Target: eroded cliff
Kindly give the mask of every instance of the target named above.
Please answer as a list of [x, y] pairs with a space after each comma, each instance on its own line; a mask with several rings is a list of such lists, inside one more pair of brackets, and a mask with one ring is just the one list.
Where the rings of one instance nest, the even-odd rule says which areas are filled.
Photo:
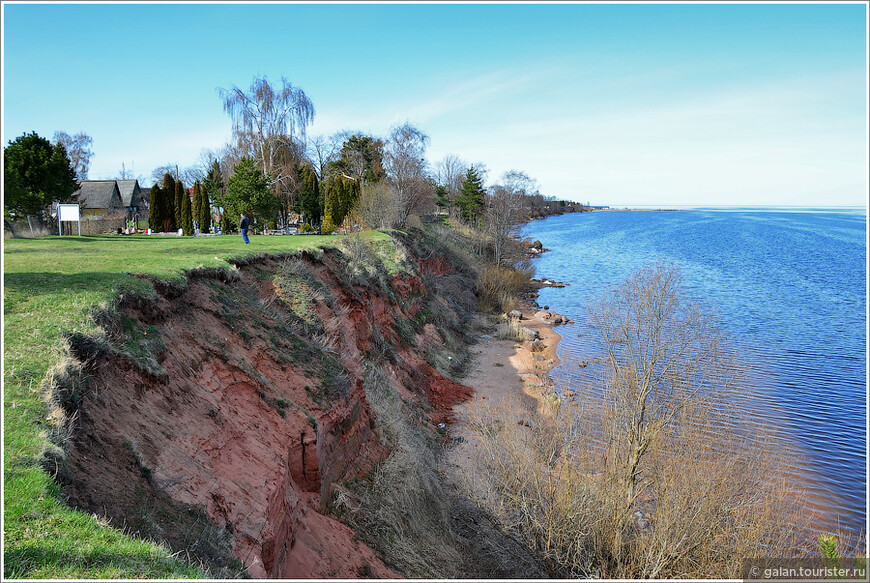
[[346, 495], [345, 485], [365, 477], [391, 454], [391, 444], [366, 393], [366, 375], [374, 368], [401, 401], [420, 431], [439, 439], [441, 423], [449, 422], [452, 404], [469, 396], [470, 391], [438, 372], [462, 365], [462, 328], [475, 304], [472, 279], [441, 256], [424, 255], [407, 237], [375, 246], [357, 238], [340, 250], [320, 250], [281, 257], [263, 257], [220, 271], [191, 273], [182, 287], [156, 282], [154, 297], [122, 297], [114, 309], [96, 315], [106, 334], [102, 339], [71, 337], [71, 354], [81, 362], [82, 382], [74, 397], [63, 400], [70, 420], [64, 467], [57, 475], [71, 504], [105, 517], [136, 535], [162, 540], [221, 575], [277, 578], [398, 577], [397, 573], [332, 512], [337, 490]]

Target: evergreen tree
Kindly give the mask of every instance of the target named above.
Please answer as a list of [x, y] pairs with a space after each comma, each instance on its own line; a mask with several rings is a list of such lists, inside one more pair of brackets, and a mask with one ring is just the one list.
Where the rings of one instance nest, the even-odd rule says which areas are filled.
[[298, 211], [303, 214], [306, 222], [311, 225], [315, 225], [319, 223], [323, 214], [323, 199], [320, 192], [319, 183], [317, 176], [313, 168], [308, 164], [301, 166], [299, 172], [301, 183], [301, 188], [298, 203]]
[[176, 182], [170, 173], [165, 173], [164, 178], [162, 192], [162, 198], [161, 221], [158, 228], [164, 232], [171, 232], [177, 230], [175, 219], [175, 188]]
[[161, 230], [162, 224], [161, 211], [163, 207], [163, 190], [156, 184], [154, 184], [151, 189], [150, 193], [149, 208], [149, 226], [154, 232]]
[[174, 229], [176, 230], [182, 227], [182, 212], [183, 198], [188, 194], [181, 180], [178, 180], [175, 184], [175, 196], [174, 198], [175, 202], [174, 213], [175, 225]]
[[324, 224], [327, 220], [336, 227], [340, 226], [359, 196], [360, 191], [359, 182], [340, 175], [334, 175], [328, 180], [324, 189]]
[[225, 214], [230, 215], [230, 220], [237, 222], [242, 212], [250, 213], [252, 221], [255, 216], [270, 221], [278, 210], [279, 203], [268, 187], [267, 177], [254, 164], [251, 158], [243, 157], [235, 168], [233, 177], [228, 180], [227, 191], [224, 201]]
[[192, 206], [189, 194], [187, 190], [183, 191], [181, 206], [181, 227], [184, 235], [189, 236], [194, 235], [193, 219]]
[[208, 233], [211, 228], [211, 207], [207, 191], [204, 187], [200, 186], [199, 206], [198, 204], [199, 211], [196, 217], [199, 224], [200, 233]]
[[198, 225], [199, 219], [201, 212], [201, 188], [200, 184], [197, 179], [194, 184], [193, 190], [192, 209], [192, 218], [195, 229]]
[[484, 201], [485, 191], [482, 180], [474, 166], [471, 166], [467, 171], [459, 194], [456, 200], [456, 205], [460, 208], [461, 216], [467, 220], [471, 221], [475, 221], [480, 218], [484, 205]]
[[50, 210], [53, 202], [66, 203], [80, 186], [76, 178], [75, 171], [63, 145], [54, 145], [34, 132], [21, 136], [10, 142], [4, 150], [4, 214], [15, 221], [32, 215], [40, 220], [50, 221]]

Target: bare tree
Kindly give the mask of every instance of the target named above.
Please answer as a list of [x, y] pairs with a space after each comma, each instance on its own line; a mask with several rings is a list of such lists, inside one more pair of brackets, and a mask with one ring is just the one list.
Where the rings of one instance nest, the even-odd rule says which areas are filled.
[[423, 208], [426, 203], [425, 197], [432, 198], [434, 192], [431, 182], [427, 180], [427, 163], [425, 159], [425, 151], [429, 141], [429, 136], [407, 122], [392, 128], [386, 148], [385, 157], [387, 172], [393, 184], [397, 201], [397, 224], [403, 227], [412, 210]]
[[93, 139], [82, 131], [74, 136], [71, 136], [62, 130], [54, 133], [54, 143], [65, 147], [66, 151], [76, 175], [79, 180], [86, 180], [88, 175], [90, 161], [94, 154], [91, 150], [93, 143]]
[[528, 218], [527, 194], [535, 186], [535, 181], [522, 171], [514, 170], [509, 170], [502, 177], [501, 183], [492, 187], [486, 201], [485, 228], [487, 234], [492, 242], [494, 254], [494, 261], [498, 266], [506, 262], [511, 263], [513, 258], [508, 252], [510, 245], [518, 231], [518, 226]]
[[[207, 173], [207, 168], [203, 168], [201, 164], [197, 163], [189, 166], [181, 166], [176, 163], [167, 163], [152, 170], [151, 179], [156, 183], [162, 182], [163, 178], [166, 174], [170, 174], [176, 181], [180, 180], [186, 184], [194, 184], [197, 180], [203, 181]], [[122, 163], [121, 178], [133, 179], [133, 171], [127, 171]]]
[[223, 101], [224, 109], [232, 118], [234, 134], [248, 140], [257, 154], [257, 160], [261, 162], [263, 172], [275, 179], [279, 178], [272, 173], [279, 150], [286, 141], [282, 141], [278, 138], [287, 138], [291, 141], [299, 140], [304, 142], [306, 126], [313, 122], [315, 111], [313, 104], [302, 89], [293, 86], [286, 78], [281, 77], [281, 88], [273, 88], [266, 78], [255, 78], [247, 92], [235, 86], [227, 90], [221, 88], [217, 89]]
[[464, 177], [468, 168], [468, 164], [455, 154], [448, 154], [436, 164], [435, 171], [435, 177], [439, 185], [446, 187], [449, 202], [454, 202], [461, 188]]
[[767, 557], [773, 548], [785, 555], [801, 552], [799, 534], [806, 526], [806, 512], [801, 510], [802, 494], [791, 487], [786, 477], [794, 461], [776, 442], [776, 436], [743, 411], [740, 366], [713, 318], [685, 296], [678, 267], [659, 265], [642, 270], [605, 294], [589, 311], [588, 322], [597, 335], [603, 361], [590, 367], [590, 382], [562, 385], [562, 392], [577, 392], [577, 401], [561, 400], [556, 393], [545, 394], [551, 424], [529, 431], [497, 411], [505, 430], [484, 439], [485, 461], [499, 496], [498, 511], [553, 566], [554, 576], [609, 578], [739, 578], [745, 557]]
[[523, 171], [513, 169], [506, 172], [502, 177], [501, 182], [506, 188], [523, 196], [528, 196], [537, 191], [537, 182]]
[[486, 200], [486, 211], [484, 216], [485, 230], [493, 244], [493, 260], [498, 266], [507, 262], [509, 245], [518, 231], [519, 225], [525, 220], [525, 197], [520, 189], [501, 184], [493, 186]]
[[[696, 402], [730, 391], [737, 379], [732, 357], [723, 348], [724, 336], [697, 304], [684, 301], [680, 271], [672, 266], [657, 266], [639, 272], [620, 287], [606, 294], [591, 311], [589, 321], [598, 336], [604, 352], [607, 373], [605, 403], [615, 417], [608, 427], [611, 459], [619, 469], [615, 479], [623, 501], [616, 506], [614, 520], [619, 527], [618, 532], [625, 532], [644, 486], [642, 465], [654, 442], [667, 431], [672, 430], [682, 414]], [[617, 553], [622, 541], [618, 538], [615, 542]]]
[[396, 223], [396, 194], [388, 181], [382, 180], [372, 184], [364, 184], [359, 198], [354, 206], [353, 213], [367, 227], [373, 229], [391, 228]]
[[326, 167], [329, 162], [334, 161], [338, 156], [344, 139], [339, 140], [336, 133], [332, 136], [328, 137], [321, 135], [315, 136], [307, 141], [307, 157], [311, 161], [316, 172], [319, 180], [323, 180]]

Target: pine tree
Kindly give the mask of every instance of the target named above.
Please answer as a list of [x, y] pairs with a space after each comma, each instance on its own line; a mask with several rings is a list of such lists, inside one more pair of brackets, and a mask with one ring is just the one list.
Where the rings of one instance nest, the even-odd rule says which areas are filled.
[[167, 173], [164, 176], [161, 200], [162, 204], [159, 228], [165, 232], [171, 232], [177, 230], [175, 219], [175, 187], [176, 183], [171, 174]]
[[149, 226], [152, 231], [160, 231], [162, 228], [161, 212], [163, 205], [162, 197], [163, 193], [162, 189], [155, 183], [152, 187], [150, 192], [149, 209]]
[[460, 210], [462, 217], [470, 221], [476, 221], [480, 216], [483, 211], [485, 191], [482, 180], [476, 169], [472, 166], [467, 170], [465, 179], [462, 185], [459, 196], [457, 196], [456, 203]]
[[258, 217], [267, 221], [274, 217], [278, 209], [278, 202], [269, 187], [266, 176], [255, 165], [251, 158], [243, 157], [235, 167], [233, 176], [227, 182], [227, 191], [223, 201], [225, 210], [229, 210], [233, 220], [237, 220], [243, 211], [250, 216], [252, 222]]
[[187, 190], [183, 190], [182, 193], [180, 218], [181, 216], [181, 226], [184, 236], [190, 236], [194, 234], [192, 207], [189, 194]]

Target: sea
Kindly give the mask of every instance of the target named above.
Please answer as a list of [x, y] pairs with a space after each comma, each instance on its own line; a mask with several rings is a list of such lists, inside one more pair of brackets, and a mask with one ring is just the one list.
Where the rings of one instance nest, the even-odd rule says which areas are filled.
[[564, 282], [567, 288], [541, 288], [537, 302], [576, 322], [556, 328], [563, 337], [558, 348], [562, 362], [553, 374], [570, 379], [577, 375], [577, 362], [589, 356], [591, 331], [585, 324], [587, 308], [608, 288], [619, 284], [638, 270], [660, 262], [679, 266], [688, 295], [713, 314], [748, 370], [746, 412], [779, 428], [784, 449], [798, 452], [792, 474], [797, 486], [805, 492], [815, 517], [813, 528], [820, 532], [835, 532], [838, 528], [867, 533], [867, 208], [793, 208], [701, 207], [664, 210], [609, 210], [561, 215], [531, 222], [523, 227], [520, 237], [540, 240], [548, 251], [533, 261], [538, 277]]

